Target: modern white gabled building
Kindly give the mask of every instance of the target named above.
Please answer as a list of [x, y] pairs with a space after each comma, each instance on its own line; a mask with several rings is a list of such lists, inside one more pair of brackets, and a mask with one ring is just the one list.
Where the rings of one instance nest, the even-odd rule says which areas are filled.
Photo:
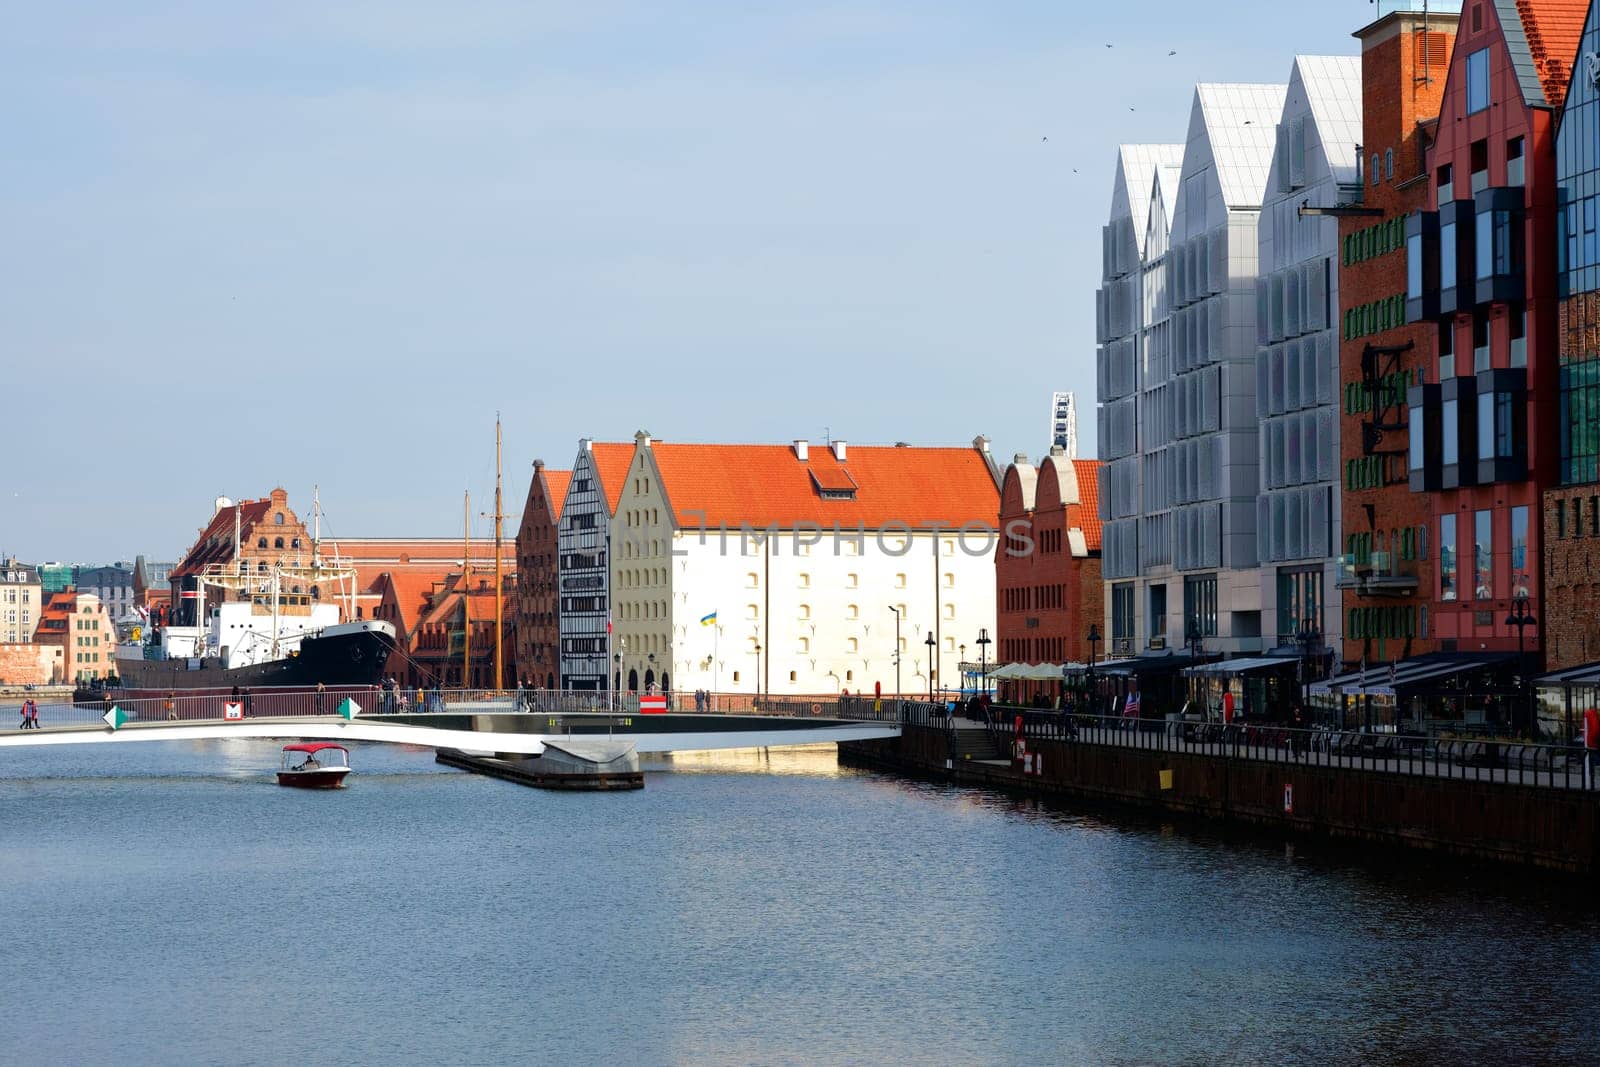
[[[1192, 638], [1211, 652], [1255, 651], [1263, 647], [1262, 601], [1256, 539], [1259, 445], [1256, 405], [1256, 286], [1259, 219], [1286, 94], [1284, 85], [1203, 84], [1196, 87], [1179, 175], [1167, 202], [1159, 167], [1151, 166], [1148, 182], [1135, 182], [1122, 149], [1112, 228], [1121, 227], [1122, 201], [1134, 187], [1147, 189], [1138, 297], [1122, 297], [1134, 266], [1111, 253], [1131, 248], [1125, 239], [1109, 250], [1101, 300], [1102, 342], [1108, 348], [1101, 391], [1102, 457], [1108, 461], [1101, 492], [1105, 537], [1106, 622], [1114, 655], [1182, 645]], [[1149, 240], [1152, 202], [1170, 219], [1158, 283], [1148, 264], [1158, 257]], [[1123, 368], [1130, 358], [1144, 378]], [[1129, 203], [1127, 228], [1132, 229], [1134, 205]]]
[[605, 690], [615, 685], [616, 665], [611, 639], [611, 526], [634, 445], [582, 440], [559, 516], [558, 543], [559, 682], [562, 689]]
[[1328, 647], [1340, 647], [1343, 623], [1336, 592], [1338, 545], [1342, 544], [1339, 498], [1339, 415], [1337, 406], [1339, 369], [1338, 218], [1306, 209], [1333, 209], [1360, 201], [1359, 155], [1362, 125], [1361, 59], [1357, 56], [1299, 56], [1293, 64], [1282, 114], [1276, 126], [1275, 148], [1258, 230], [1260, 274], [1256, 283], [1256, 415], [1260, 422], [1260, 491], [1256, 503], [1256, 541], [1261, 570], [1263, 645], [1293, 646], [1297, 631], [1310, 624]]
[[1167, 212], [1160, 202], [1170, 200], [1182, 162], [1183, 145], [1120, 145], [1109, 220], [1103, 231], [1103, 277], [1097, 296], [1097, 342], [1098, 455], [1106, 465], [1100, 470], [1099, 503], [1103, 529], [1102, 577], [1108, 584], [1104, 632], [1108, 637], [1107, 654], [1129, 655], [1145, 645], [1138, 635], [1156, 632], [1140, 624], [1142, 606], [1135, 603], [1134, 578], [1170, 569], [1170, 531], [1165, 534], [1166, 549], [1155, 548], [1149, 533], [1152, 487], [1159, 482], [1171, 428], [1166, 406], [1168, 339], [1166, 321], [1164, 257], [1167, 246]]

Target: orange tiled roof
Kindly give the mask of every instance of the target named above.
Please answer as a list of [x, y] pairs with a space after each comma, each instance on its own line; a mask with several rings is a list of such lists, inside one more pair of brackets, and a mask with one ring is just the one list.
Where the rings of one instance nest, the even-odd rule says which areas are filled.
[[[803, 462], [789, 445], [736, 445], [654, 442], [650, 447], [664, 490], [682, 528], [719, 525], [792, 528], [799, 523], [812, 523], [823, 528], [877, 528], [902, 522], [914, 528], [933, 523], [957, 527], [968, 523], [998, 526], [999, 490], [985, 456], [972, 447], [920, 447], [848, 446], [842, 463], [827, 446], [811, 446]], [[819, 487], [845, 487], [852, 483], [856, 488], [852, 499], [825, 499]]]
[[1099, 516], [1098, 501], [1099, 493], [1098, 476], [1103, 465], [1101, 461], [1085, 459], [1073, 459], [1073, 466], [1078, 483], [1081, 507], [1077, 523], [1084, 533], [1089, 551], [1098, 551], [1102, 549], [1102, 523]]
[[386, 588], [391, 591], [399, 614], [399, 620], [402, 637], [408, 637], [413, 631], [422, 614], [427, 610], [429, 600], [436, 588], [442, 585], [457, 568], [451, 567], [435, 567], [382, 572], [374, 586], [381, 590]]
[[1533, 61], [1548, 103], [1559, 108], [1564, 102], [1589, 5], [1589, 0], [1516, 0], [1515, 4]]
[[546, 469], [544, 473], [547, 485], [549, 506], [553, 520], [559, 521], [564, 502], [572, 476], [572, 470], [552, 470]]
[[593, 465], [607, 499], [610, 511], [614, 515], [618, 506], [634, 451], [634, 444], [593, 442], [590, 447]]

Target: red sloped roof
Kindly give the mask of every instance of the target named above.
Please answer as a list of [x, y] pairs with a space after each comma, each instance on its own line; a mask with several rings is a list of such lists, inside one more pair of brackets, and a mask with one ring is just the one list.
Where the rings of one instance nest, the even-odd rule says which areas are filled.
[[441, 567], [410, 569], [396, 572], [386, 571], [380, 575], [377, 584], [386, 586], [392, 590], [395, 603], [400, 614], [399, 620], [403, 637], [411, 634], [420, 618], [426, 610], [434, 589], [444, 583], [449, 575], [457, 571], [458, 567]]
[[552, 470], [546, 469], [544, 473], [548, 492], [547, 498], [553, 520], [559, 521], [564, 502], [572, 476], [572, 470]]
[[1078, 483], [1081, 505], [1078, 524], [1084, 533], [1089, 551], [1099, 551], [1102, 547], [1102, 523], [1099, 517], [1098, 499], [1099, 495], [1098, 476], [1104, 464], [1100, 460], [1073, 459], [1074, 470]]
[[[655, 441], [650, 447], [663, 487], [681, 527], [695, 529], [701, 525], [793, 528], [803, 522], [825, 528], [879, 528], [899, 522], [914, 528], [936, 523], [952, 527], [980, 523], [992, 528], [998, 525], [999, 491], [985, 456], [972, 447], [848, 446], [842, 463], [827, 446], [808, 449], [808, 460], [799, 460], [791, 445], [682, 444]], [[853, 482], [856, 488], [852, 499], [825, 499], [818, 486], [844, 488]]]
[[632, 460], [635, 445], [631, 444], [594, 442], [590, 446], [594, 469], [607, 499], [610, 511], [614, 515], [624, 487], [628, 468]]
[[1516, 0], [1516, 6], [1533, 61], [1549, 104], [1560, 108], [1564, 102], [1589, 5], [1589, 0]]
[[170, 573], [169, 577], [182, 576], [199, 572], [210, 564], [230, 561], [233, 557], [233, 538], [235, 526], [235, 512], [239, 513], [238, 525], [242, 536], [248, 534], [255, 525], [263, 520], [272, 505], [270, 497], [258, 500], [246, 500], [217, 511], [184, 558]]

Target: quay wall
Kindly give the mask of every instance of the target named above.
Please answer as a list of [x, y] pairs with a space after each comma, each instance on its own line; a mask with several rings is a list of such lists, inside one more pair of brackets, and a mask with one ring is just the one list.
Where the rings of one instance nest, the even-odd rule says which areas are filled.
[[840, 762], [957, 783], [1251, 826], [1418, 849], [1581, 874], [1597, 871], [1596, 836], [1600, 826], [1600, 796], [1595, 793], [1216, 756], [1032, 739], [1029, 747], [1043, 758], [1043, 774], [1025, 776], [1011, 766], [952, 758], [947, 734], [939, 728], [907, 725], [897, 739], [840, 743]]

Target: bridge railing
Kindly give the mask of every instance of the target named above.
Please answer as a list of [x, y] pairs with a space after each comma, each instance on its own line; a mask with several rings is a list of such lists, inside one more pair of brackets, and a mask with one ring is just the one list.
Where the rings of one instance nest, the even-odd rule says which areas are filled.
[[[229, 704], [237, 703], [243, 717], [309, 717], [334, 715], [347, 696], [359, 704], [363, 715], [520, 712], [554, 714], [640, 714], [640, 694], [519, 689], [497, 690], [405, 689], [376, 686], [342, 686], [318, 692], [312, 687], [267, 687], [239, 690], [178, 691], [169, 695], [133, 696], [122, 690], [102, 690], [85, 699], [41, 699], [37, 702], [40, 728], [97, 725], [112, 707], [118, 707], [133, 722], [225, 722]], [[948, 728], [950, 716], [945, 705], [923, 701], [844, 697], [757, 697], [752, 694], [709, 694], [697, 700], [693, 693], [666, 694], [667, 710], [678, 713], [749, 715], [912, 723]], [[22, 729], [21, 697], [0, 704], [0, 731]]]
[[1101, 716], [995, 706], [987, 728], [1004, 744], [1016, 739], [1018, 717], [1024, 739], [1055, 740], [1264, 762], [1306, 764], [1430, 777], [1459, 778], [1536, 787], [1600, 791], [1600, 753], [1587, 753], [1580, 746], [1448, 739], [1420, 735], [1338, 730], [1325, 727], [1297, 728], [1268, 723], [1235, 723]]

